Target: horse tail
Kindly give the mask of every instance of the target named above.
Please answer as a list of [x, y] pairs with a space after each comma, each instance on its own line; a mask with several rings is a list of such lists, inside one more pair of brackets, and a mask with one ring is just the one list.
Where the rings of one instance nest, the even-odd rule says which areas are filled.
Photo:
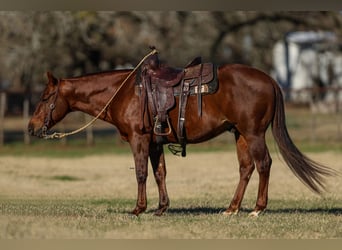
[[275, 111], [272, 123], [272, 132], [280, 152], [286, 163], [293, 173], [307, 186], [316, 193], [320, 194], [324, 188], [324, 181], [325, 177], [336, 175], [337, 171], [323, 165], [312, 160], [303, 154], [296, 146], [293, 142], [289, 135], [287, 130], [285, 116], [283, 95], [281, 90], [277, 83], [273, 81], [274, 88], [275, 92]]

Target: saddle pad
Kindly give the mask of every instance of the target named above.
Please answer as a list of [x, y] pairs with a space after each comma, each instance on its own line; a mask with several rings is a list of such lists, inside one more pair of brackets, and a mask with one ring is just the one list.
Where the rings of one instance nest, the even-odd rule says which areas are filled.
[[[185, 73], [184, 81], [185, 81], [189, 82], [190, 90], [190, 95], [196, 95], [200, 92], [202, 95], [211, 94], [215, 93], [217, 91], [218, 87], [217, 71], [217, 67], [215, 66], [211, 63], [210, 63], [203, 64], [202, 82], [199, 90], [198, 82], [199, 78], [189, 77], [189, 73]], [[182, 86], [178, 85], [177, 86], [173, 88], [175, 96], [179, 96], [181, 91], [181, 87]], [[197, 65], [196, 68], [192, 73], [191, 75], [193, 75], [198, 72], [195, 71], [200, 70], [200, 68], [197, 69]]]
[[[202, 63], [204, 64], [200, 64], [187, 68], [184, 69], [185, 74], [184, 76], [184, 80], [192, 79], [201, 77], [202, 81], [202, 85], [203, 84], [207, 83], [213, 80], [213, 75], [214, 67], [212, 63]], [[195, 82], [197, 81], [193, 81], [193, 82], [190, 86], [196, 85], [195, 84]]]

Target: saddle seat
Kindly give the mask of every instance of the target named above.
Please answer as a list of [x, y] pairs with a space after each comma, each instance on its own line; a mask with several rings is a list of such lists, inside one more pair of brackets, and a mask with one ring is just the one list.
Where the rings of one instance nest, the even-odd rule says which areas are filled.
[[159, 67], [158, 69], [152, 70], [150, 72], [151, 82], [154, 84], [162, 85], [164, 87], [169, 88], [167, 87], [172, 87], [178, 84], [183, 77], [184, 73], [183, 69], [174, 68], [168, 67]]
[[[201, 57], [196, 57], [186, 65], [184, 69], [182, 68], [175, 68], [167, 66], [162, 65], [158, 67], [151, 67], [151, 63], [153, 64], [157, 64], [158, 62], [150, 62], [150, 68], [149, 73], [152, 79], [151, 78], [152, 83], [160, 84], [161, 85], [165, 87], [172, 87], [180, 83], [180, 82], [187, 72], [188, 78], [190, 74], [194, 74], [193, 70], [190, 69], [196, 65], [200, 65], [202, 61]], [[151, 60], [158, 60], [155, 58]]]

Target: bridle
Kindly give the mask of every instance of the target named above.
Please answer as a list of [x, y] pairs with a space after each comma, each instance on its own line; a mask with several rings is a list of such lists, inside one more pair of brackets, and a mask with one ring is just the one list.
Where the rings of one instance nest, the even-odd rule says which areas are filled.
[[45, 117], [44, 126], [42, 128], [42, 135], [43, 137], [47, 137], [48, 136], [47, 133], [49, 125], [53, 122], [52, 114], [56, 107], [56, 102], [58, 95], [59, 88], [60, 82], [60, 80], [58, 80], [57, 86], [55, 92], [52, 94], [54, 94], [52, 102], [48, 105], [49, 111], [46, 118]]

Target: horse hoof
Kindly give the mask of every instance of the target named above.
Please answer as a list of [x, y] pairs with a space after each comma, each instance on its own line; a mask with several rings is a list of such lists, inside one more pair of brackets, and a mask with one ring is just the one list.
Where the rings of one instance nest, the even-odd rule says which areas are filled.
[[254, 211], [248, 214], [250, 215], [247, 216], [252, 217], [258, 217], [259, 215], [262, 211], [260, 210], [256, 211]]
[[237, 215], [239, 211], [238, 209], [236, 210], [231, 211], [229, 210], [230, 211], [227, 210], [222, 213], [224, 216], [228, 216]]
[[135, 209], [130, 213], [133, 215], [138, 216], [140, 213]]
[[168, 208], [168, 206], [164, 206], [166, 207], [160, 207], [155, 211], [154, 215], [156, 216], [160, 216], [164, 214], [164, 213]]
[[157, 209], [154, 213], [155, 216], [161, 216], [165, 213], [163, 212], [167, 209], [163, 210], [158, 209], [158, 211]]
[[136, 207], [132, 212], [132, 214], [138, 216], [138, 215], [146, 210], [146, 208], [142, 208]]

